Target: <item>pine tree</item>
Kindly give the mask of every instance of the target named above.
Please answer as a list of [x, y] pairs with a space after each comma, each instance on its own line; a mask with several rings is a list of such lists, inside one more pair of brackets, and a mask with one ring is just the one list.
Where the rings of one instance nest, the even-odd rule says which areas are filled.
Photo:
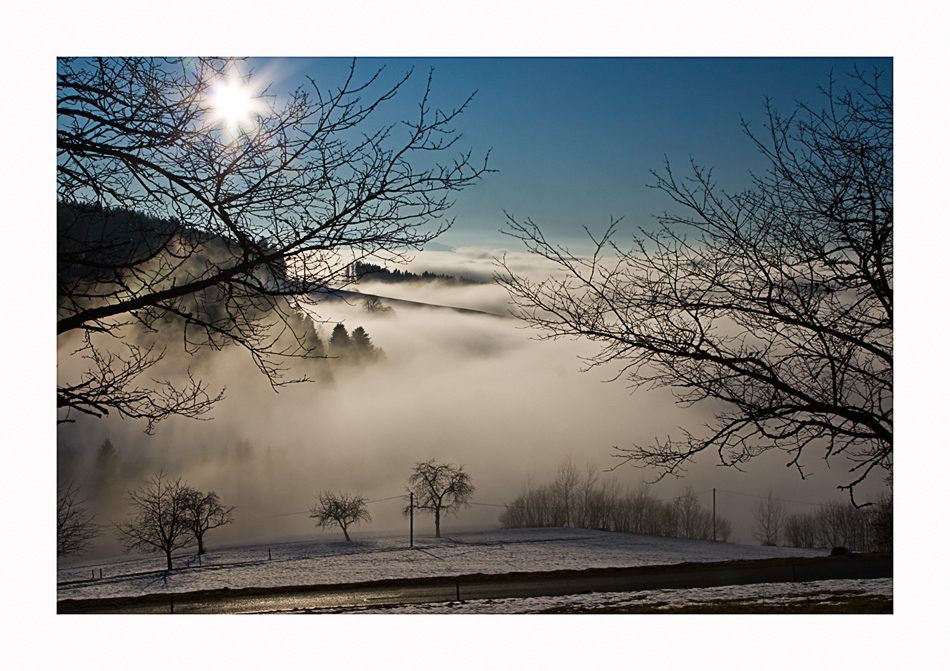
[[122, 501], [123, 491], [120, 476], [119, 456], [110, 439], [106, 439], [100, 446], [97, 452], [95, 461], [96, 475], [93, 493], [93, 499], [95, 507], [101, 509], [114, 507]]
[[378, 348], [374, 346], [370, 338], [362, 326], [355, 328], [351, 336], [351, 343], [353, 352], [357, 361], [363, 362], [376, 360], [379, 356], [379, 352]]
[[351, 347], [351, 339], [344, 325], [341, 323], [336, 325], [333, 330], [329, 342], [329, 354], [333, 357], [345, 358]]

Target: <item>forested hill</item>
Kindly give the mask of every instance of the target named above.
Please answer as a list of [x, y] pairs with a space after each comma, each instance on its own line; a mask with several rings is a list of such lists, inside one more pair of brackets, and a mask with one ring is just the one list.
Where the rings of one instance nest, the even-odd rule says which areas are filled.
[[426, 271], [421, 274], [396, 269], [392, 270], [373, 264], [361, 262], [355, 262], [352, 267], [352, 273], [355, 279], [362, 280], [370, 280], [391, 283], [440, 281], [446, 283], [463, 285], [484, 284], [484, 282], [468, 278], [434, 273]]

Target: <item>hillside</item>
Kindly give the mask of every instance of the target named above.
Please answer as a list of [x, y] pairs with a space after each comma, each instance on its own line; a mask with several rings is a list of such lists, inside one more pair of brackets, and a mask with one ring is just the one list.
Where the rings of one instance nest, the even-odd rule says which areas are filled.
[[413, 549], [408, 547], [408, 537], [355, 532], [352, 544], [329, 532], [315, 540], [279, 544], [215, 548], [213, 544], [200, 563], [194, 554], [184, 555], [174, 563], [179, 569], [165, 575], [161, 556], [139, 556], [84, 562], [58, 568], [57, 599], [79, 599], [136, 596], [146, 594], [177, 593], [208, 589], [356, 583], [375, 580], [536, 571], [658, 565], [783, 557], [813, 557], [827, 555], [829, 550], [769, 547], [677, 539], [566, 528], [485, 531], [453, 534], [445, 538], [416, 538]]

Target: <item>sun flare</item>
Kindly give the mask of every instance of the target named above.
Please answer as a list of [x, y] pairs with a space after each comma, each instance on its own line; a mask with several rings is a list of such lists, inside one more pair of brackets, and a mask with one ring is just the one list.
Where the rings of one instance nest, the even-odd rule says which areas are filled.
[[251, 92], [239, 78], [228, 78], [220, 81], [214, 86], [211, 101], [216, 120], [221, 122], [231, 133], [235, 133], [242, 127], [248, 125], [252, 122], [252, 115], [256, 110], [256, 102]]

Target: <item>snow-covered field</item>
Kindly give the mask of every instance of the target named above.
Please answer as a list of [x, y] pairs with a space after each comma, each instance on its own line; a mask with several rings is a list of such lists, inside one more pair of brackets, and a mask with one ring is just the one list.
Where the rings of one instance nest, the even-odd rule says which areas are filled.
[[451, 603], [434, 603], [382, 608], [353, 608], [343, 609], [329, 608], [318, 611], [325, 613], [357, 612], [364, 614], [380, 613], [395, 614], [526, 614], [546, 612], [552, 609], [568, 607], [587, 609], [620, 608], [631, 605], [657, 605], [658, 610], [705, 604], [718, 600], [740, 601], [744, 604], [774, 604], [823, 598], [844, 590], [893, 598], [893, 582], [891, 578], [886, 579], [832, 580], [791, 583], [765, 583], [707, 588], [645, 590], [634, 592], [618, 592], [590, 593], [560, 596], [498, 599], [483, 599]]
[[328, 535], [320, 539], [290, 543], [222, 548], [212, 548], [202, 557], [200, 566], [195, 555], [183, 555], [175, 561], [176, 571], [164, 572], [164, 557], [156, 555], [123, 557], [112, 560], [96, 560], [57, 568], [58, 599], [102, 598], [158, 593], [173, 593], [207, 589], [350, 583], [386, 579], [553, 570], [652, 565], [797, 556], [807, 557], [828, 555], [828, 550], [768, 547], [675, 539], [568, 528], [548, 528], [457, 533], [441, 539], [417, 538], [412, 549], [408, 547], [408, 536], [356, 534], [353, 543]]
[[[796, 594], [846, 589], [892, 596], [892, 579], [834, 581], [592, 594], [522, 599], [496, 599], [357, 610], [363, 617], [330, 614], [317, 618], [206, 617], [164, 618], [157, 616], [57, 616], [51, 625], [59, 649], [84, 651], [91, 641], [110, 640], [94, 655], [78, 654], [85, 668], [119, 668], [133, 658], [145, 668], [167, 669], [167, 658], [143, 656], [139, 652], [156, 640], [181, 640], [180, 658], [202, 666], [250, 669], [343, 664], [357, 668], [417, 669], [437, 662], [457, 669], [602, 668], [645, 666], [687, 669], [699, 664], [731, 669], [762, 668], [794, 671], [821, 661], [851, 662], [868, 657], [866, 668], [895, 668], [898, 648], [883, 647], [870, 659], [866, 641], [889, 641], [897, 621], [893, 616], [687, 616], [671, 619], [643, 616], [533, 618], [523, 615], [560, 607], [663, 603], [675, 606], [724, 599], [776, 602], [796, 598]], [[444, 539], [418, 538], [410, 550], [407, 537], [357, 532], [351, 544], [329, 533], [310, 541], [225, 548], [212, 546], [199, 568], [193, 555], [176, 560], [176, 566], [193, 566], [166, 574], [161, 556], [131, 557], [83, 562], [57, 568], [58, 598], [87, 598], [231, 587], [350, 582], [389, 578], [628, 566], [828, 554], [826, 550], [804, 550], [682, 540], [560, 528], [453, 533]], [[195, 639], [194, 622], [201, 622], [202, 635]], [[402, 614], [427, 614], [424, 622]], [[791, 643], [796, 654], [782, 654]], [[40, 655], [48, 648], [41, 645], [33, 649]]]

